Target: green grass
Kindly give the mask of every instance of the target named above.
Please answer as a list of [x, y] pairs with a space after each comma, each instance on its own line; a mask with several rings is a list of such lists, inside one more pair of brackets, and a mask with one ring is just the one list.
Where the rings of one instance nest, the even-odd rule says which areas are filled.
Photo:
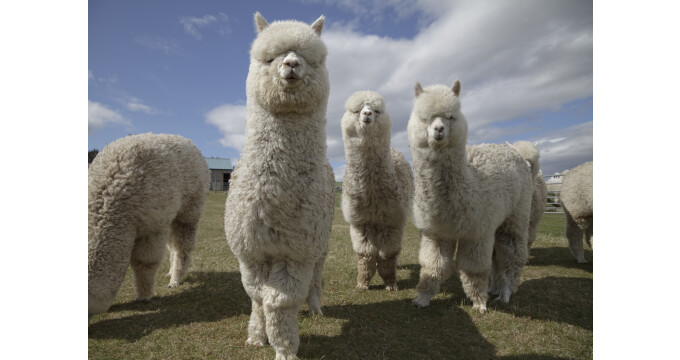
[[[299, 313], [301, 345], [297, 355], [303, 359], [579, 359], [593, 358], [593, 298], [592, 264], [577, 264], [569, 252], [562, 230], [564, 221], [545, 215], [529, 262], [523, 273], [519, 291], [507, 305], [489, 300], [489, 313], [480, 314], [472, 310], [456, 275], [443, 284], [441, 293], [433, 298], [429, 308], [418, 309], [411, 306], [419, 274], [418, 253], [419, 234], [410, 221], [407, 226], [397, 277], [400, 291], [386, 292], [377, 274], [368, 291], [356, 291], [356, 264], [349, 238], [349, 229], [342, 216], [338, 191], [334, 222], [324, 274], [323, 317], [306, 315], [306, 304]], [[148, 303], [134, 302], [133, 276], [129, 270], [109, 312], [93, 317], [89, 326], [88, 354], [90, 359], [274, 359], [274, 352], [270, 347], [256, 348], [245, 345], [250, 301], [242, 287], [236, 259], [228, 248], [223, 229], [225, 193], [217, 192], [209, 195], [199, 230], [192, 269], [180, 287], [167, 289], [169, 264], [166, 259], [159, 272], [155, 297]], [[592, 261], [592, 251], [586, 251], [586, 258]]]

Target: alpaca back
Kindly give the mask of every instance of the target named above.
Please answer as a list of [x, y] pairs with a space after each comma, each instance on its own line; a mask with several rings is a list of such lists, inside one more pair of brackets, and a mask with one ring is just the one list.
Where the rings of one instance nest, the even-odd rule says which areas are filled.
[[565, 175], [560, 193], [560, 200], [563, 206], [577, 222], [583, 219], [592, 218], [593, 214], [593, 162], [591, 161], [580, 165], [571, 170]]

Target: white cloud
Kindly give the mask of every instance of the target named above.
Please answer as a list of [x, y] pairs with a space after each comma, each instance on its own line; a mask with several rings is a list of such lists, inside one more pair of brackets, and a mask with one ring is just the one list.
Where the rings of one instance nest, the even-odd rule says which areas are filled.
[[[416, 80], [425, 85], [440, 83], [451, 85], [457, 79], [461, 79], [463, 110], [469, 122], [469, 143], [487, 142], [505, 134], [512, 135], [531, 129], [529, 125], [507, 128], [497, 126], [510, 120], [531, 115], [543, 110], [557, 110], [566, 103], [592, 96], [592, 3], [580, 1], [558, 3], [535, 1], [493, 2], [453, 2], [446, 7], [438, 2], [422, 1], [417, 4], [423, 12], [437, 17], [430, 25], [424, 28], [412, 39], [394, 39], [362, 34], [350, 26], [330, 26], [322, 36], [329, 50], [328, 65], [331, 82], [331, 91], [327, 115], [328, 155], [331, 161], [343, 161], [344, 157], [339, 123], [344, 111], [344, 101], [355, 91], [367, 89], [378, 91], [384, 97], [393, 122], [391, 144], [411, 159], [405, 132], [413, 100], [413, 87]], [[352, 1], [346, 1], [346, 6], [357, 5]], [[401, 2], [393, 1], [394, 7]]]
[[343, 182], [344, 180], [344, 175], [347, 167], [345, 166], [347, 165], [342, 165], [333, 169], [334, 174], [336, 183], [337, 182]]
[[88, 100], [88, 134], [110, 124], [129, 125], [129, 121], [125, 119], [122, 115], [110, 109], [103, 104]]
[[552, 174], [570, 169], [585, 162], [593, 160], [593, 121], [573, 126], [565, 129], [562, 129], [546, 134], [546, 138], [538, 140], [539, 144], [541, 169], [545, 175]]
[[218, 24], [218, 31], [222, 36], [231, 32], [231, 30], [227, 24], [229, 19], [228, 15], [220, 12], [217, 16], [211, 15], [205, 15], [202, 17], [185, 16], [180, 18], [180, 23], [183, 25], [185, 32], [191, 35], [198, 40], [202, 39], [202, 35], [199, 31], [199, 29], [206, 28], [214, 24]]
[[243, 151], [245, 139], [246, 105], [241, 105], [224, 104], [211, 110], [205, 115], [206, 119], [206, 123], [217, 126], [220, 132], [224, 135], [220, 142], [223, 146], [237, 149]]
[[131, 111], [139, 112], [143, 112], [147, 114], [154, 115], [158, 114], [159, 112], [158, 110], [142, 103], [140, 99], [132, 97], [129, 100], [126, 104], [127, 109]]

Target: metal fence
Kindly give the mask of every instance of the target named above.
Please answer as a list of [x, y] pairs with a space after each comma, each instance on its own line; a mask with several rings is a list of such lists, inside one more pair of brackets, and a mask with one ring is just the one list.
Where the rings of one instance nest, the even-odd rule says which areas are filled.
[[560, 193], [562, 182], [562, 175], [556, 175], [543, 176], [548, 190], [546, 199], [544, 215], [540, 222], [538, 231], [541, 233], [547, 233], [551, 235], [560, 236], [564, 235], [566, 221], [563, 209], [560, 203]]

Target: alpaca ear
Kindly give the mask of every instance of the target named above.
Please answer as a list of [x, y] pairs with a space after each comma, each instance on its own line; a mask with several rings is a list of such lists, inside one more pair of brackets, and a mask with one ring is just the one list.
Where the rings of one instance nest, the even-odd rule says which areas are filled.
[[254, 16], [254, 20], [256, 28], [256, 32], [259, 33], [269, 26], [269, 24], [259, 12], [256, 12]]
[[459, 80], [456, 80], [452, 87], [452, 90], [456, 96], [459, 96], [461, 87]]
[[417, 97], [424, 92], [424, 91], [420, 83], [418, 82], [416, 82], [415, 87], [415, 96]]
[[318, 36], [321, 36], [325, 19], [325, 18], [322, 14], [311, 26], [311, 27]]

